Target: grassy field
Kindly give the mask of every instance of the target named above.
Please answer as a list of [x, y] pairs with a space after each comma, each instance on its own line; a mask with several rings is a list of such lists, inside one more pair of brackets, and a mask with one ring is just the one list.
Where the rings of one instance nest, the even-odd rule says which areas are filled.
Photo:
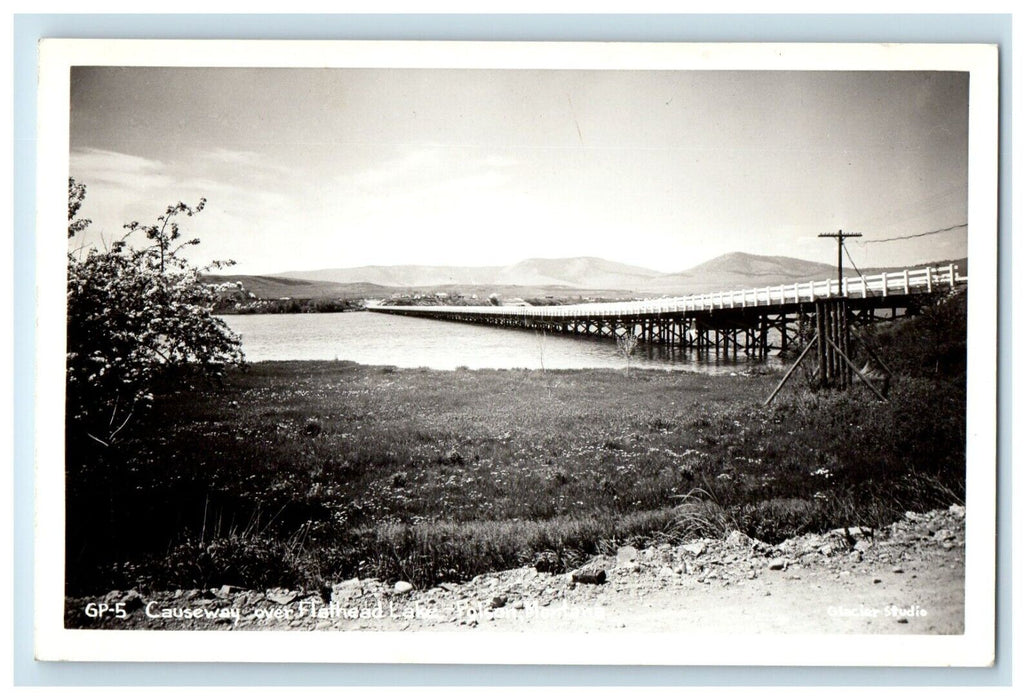
[[261, 363], [229, 376], [221, 387], [173, 384], [121, 444], [108, 449], [70, 439], [67, 475], [69, 594], [133, 587], [174, 589], [223, 585], [320, 587], [351, 576], [401, 578], [422, 586], [537, 561], [560, 570], [624, 543], [640, 544], [737, 529], [773, 543], [793, 534], [858, 524], [881, 525], [905, 512], [964, 501], [965, 390], [962, 378], [898, 377], [888, 403], [879, 403], [862, 387], [819, 395], [797, 386], [765, 408], [760, 405], [779, 379], [778, 373], [720, 377], [663, 371], [439, 371], [368, 367], [344, 362]]

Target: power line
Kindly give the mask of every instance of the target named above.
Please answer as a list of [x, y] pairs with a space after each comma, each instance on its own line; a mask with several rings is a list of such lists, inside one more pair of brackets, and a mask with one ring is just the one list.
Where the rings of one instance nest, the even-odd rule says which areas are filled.
[[860, 242], [862, 245], [912, 239], [952, 231], [958, 229], [967, 227], [967, 222], [948, 227], [930, 231], [902, 236], [882, 239], [870, 239]]
[[849, 251], [844, 244], [843, 249], [855, 271], [858, 275], [862, 282], [862, 284], [869, 293], [873, 290], [867, 285], [864, 274], [860, 271], [852, 257]]

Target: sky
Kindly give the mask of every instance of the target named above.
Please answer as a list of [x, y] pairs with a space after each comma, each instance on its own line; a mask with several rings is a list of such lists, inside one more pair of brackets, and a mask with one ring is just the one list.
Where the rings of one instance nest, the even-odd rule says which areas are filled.
[[88, 187], [81, 214], [94, 222], [70, 247], [120, 238], [125, 222], [152, 222], [170, 203], [208, 201], [204, 213], [183, 221], [184, 232], [204, 242], [190, 252], [196, 262], [232, 258], [240, 275], [368, 265], [508, 265], [530, 257], [592, 256], [673, 273], [733, 251], [835, 262], [835, 243], [817, 234], [841, 230], [864, 234], [846, 245], [857, 266], [904, 266], [967, 255], [967, 229], [887, 243], [873, 242], [967, 223], [968, 78], [966, 73], [924, 72], [511, 70], [74, 67], [71, 74], [70, 175]]

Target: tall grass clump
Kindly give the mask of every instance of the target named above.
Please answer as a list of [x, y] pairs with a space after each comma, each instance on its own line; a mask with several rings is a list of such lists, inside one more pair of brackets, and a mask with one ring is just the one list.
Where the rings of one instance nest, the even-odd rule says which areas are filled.
[[402, 578], [419, 586], [429, 586], [441, 581], [460, 581], [483, 573], [524, 565], [533, 565], [543, 559], [550, 562], [550, 567], [560, 571], [574, 568], [590, 557], [603, 552], [610, 541], [646, 541], [672, 529], [676, 517], [671, 509], [614, 517], [601, 514], [559, 517], [541, 521], [478, 521], [460, 522], [440, 520], [412, 524], [390, 523], [373, 528], [368, 534], [373, 561], [369, 573], [387, 579]]

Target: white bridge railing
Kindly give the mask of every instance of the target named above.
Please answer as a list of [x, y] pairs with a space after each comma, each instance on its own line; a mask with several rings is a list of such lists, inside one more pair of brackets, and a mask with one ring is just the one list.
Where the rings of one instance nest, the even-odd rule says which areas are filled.
[[[461, 313], [469, 315], [482, 314], [496, 316], [504, 315], [537, 318], [577, 317], [589, 315], [606, 317], [766, 306], [812, 301], [839, 296], [837, 280], [827, 279], [777, 286], [635, 301], [544, 306], [385, 306], [369, 307], [375, 311], [415, 311], [437, 313]], [[959, 276], [957, 265], [930, 267], [842, 279], [844, 294], [852, 298], [881, 297], [929, 292], [942, 288], [950, 288], [967, 283], [967, 276]]]

